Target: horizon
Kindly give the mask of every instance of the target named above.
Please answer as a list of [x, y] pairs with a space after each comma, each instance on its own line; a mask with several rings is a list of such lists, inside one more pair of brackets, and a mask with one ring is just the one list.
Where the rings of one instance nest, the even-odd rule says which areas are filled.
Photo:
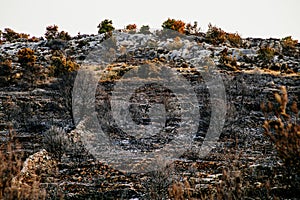
[[198, 1], [196, 4], [188, 0], [185, 6], [182, 2], [159, 1], [155, 0], [151, 2], [142, 3], [136, 0], [132, 0], [130, 3], [126, 2], [113, 1], [102, 3], [95, 0], [79, 1], [73, 1], [67, 0], [63, 1], [55, 0], [49, 2], [45, 0], [31, 0], [25, 1], [12, 0], [4, 2], [0, 14], [0, 31], [9, 28], [19, 33], [24, 33], [39, 37], [44, 36], [46, 31], [46, 27], [54, 24], [58, 26], [60, 31], [66, 31], [72, 36], [76, 36], [79, 32], [82, 34], [97, 34], [97, 27], [100, 22], [105, 19], [109, 19], [113, 21], [113, 26], [117, 29], [122, 29], [129, 24], [136, 24], [139, 29], [143, 25], [148, 25], [153, 29], [160, 29], [163, 22], [169, 18], [173, 18], [177, 20], [181, 20], [186, 23], [191, 23], [197, 21], [201, 32], [206, 32], [209, 23], [220, 28], [226, 32], [237, 33], [244, 38], [250, 37], [255, 38], [283, 38], [291, 35], [293, 39], [300, 40], [300, 32], [299, 26], [300, 13], [296, 11], [300, 6], [300, 1], [294, 0], [281, 1], [279, 0], [272, 1], [266, 0], [262, 1], [256, 0], [249, 2], [244, 1], [243, 5], [239, 0], [230, 0], [225, 2], [219, 1]]

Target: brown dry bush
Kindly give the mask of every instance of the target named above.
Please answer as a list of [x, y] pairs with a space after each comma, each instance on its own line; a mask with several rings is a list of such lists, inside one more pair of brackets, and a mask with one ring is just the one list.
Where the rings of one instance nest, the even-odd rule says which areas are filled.
[[297, 43], [298, 45], [298, 40], [293, 40], [291, 36], [290, 36], [283, 38], [281, 41], [282, 48], [284, 56], [285, 55], [289, 55], [290, 53], [294, 53], [296, 49]]
[[263, 127], [265, 131], [265, 135], [269, 137], [272, 143], [274, 143], [278, 155], [282, 160], [285, 165], [288, 174], [287, 177], [288, 184], [294, 188], [299, 188], [300, 186], [299, 176], [300, 172], [300, 131], [299, 112], [297, 102], [293, 101], [289, 109], [288, 105], [288, 95], [287, 90], [285, 86], [280, 86], [280, 93], [276, 92], [274, 95], [276, 102], [269, 102], [266, 104], [262, 102], [261, 107], [265, 115], [265, 121]]
[[211, 26], [213, 25], [211, 24], [208, 25], [208, 30], [206, 34], [206, 40], [211, 43], [215, 45], [221, 44], [225, 42], [226, 40], [226, 32], [222, 30], [222, 29], [215, 26]]
[[3, 143], [0, 147], [0, 160], [1, 158], [0, 167], [0, 199], [5, 199], [9, 200], [18, 199], [26, 199], [30, 200], [35, 199], [45, 199], [46, 194], [44, 190], [40, 188], [40, 183], [38, 179], [31, 180], [32, 184], [30, 185], [26, 184], [16, 181], [16, 177], [20, 175], [23, 164], [22, 158], [22, 154], [17, 152], [22, 148], [16, 139], [11, 128], [7, 137], [7, 141]]
[[51, 66], [49, 66], [50, 76], [54, 76], [56, 77], [63, 76], [74, 71], [77, 71], [79, 68], [79, 66], [72, 58], [68, 57], [67, 57], [60, 51], [57, 50], [52, 53], [51, 62]]
[[258, 55], [258, 58], [263, 61], [265, 62], [269, 62], [273, 60], [274, 56], [275, 56], [276, 50], [268, 46], [266, 47], [259, 47], [261, 48], [257, 51]]

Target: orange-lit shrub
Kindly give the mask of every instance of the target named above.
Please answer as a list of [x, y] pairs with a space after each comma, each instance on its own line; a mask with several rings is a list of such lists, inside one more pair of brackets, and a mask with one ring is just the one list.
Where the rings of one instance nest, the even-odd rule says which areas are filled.
[[73, 71], [75, 71], [79, 69], [79, 65], [70, 58], [65, 56], [62, 52], [58, 51], [54, 51], [51, 58], [51, 66], [49, 67], [50, 71], [50, 76], [61, 76]]
[[34, 50], [33, 50], [29, 48], [24, 48], [20, 50], [17, 52], [18, 61], [23, 69], [23, 75], [22, 77], [23, 79], [31, 84], [31, 87], [35, 82], [35, 81], [39, 79], [40, 66], [39, 68], [39, 66], [35, 64], [36, 60], [36, 56], [34, 54]]
[[298, 43], [298, 40], [293, 40], [291, 36], [290, 36], [283, 38], [281, 41], [282, 46], [283, 50], [283, 53], [286, 54], [293, 53], [295, 51], [297, 43]]
[[242, 44], [242, 39], [238, 33], [227, 33], [226, 38], [230, 43], [232, 46], [236, 47], [240, 47]]
[[18, 60], [18, 62], [22, 65], [20, 66], [27, 67], [32, 66], [34, 65], [36, 60], [36, 56], [34, 54], [34, 50], [33, 50], [29, 48], [24, 48], [20, 50], [19, 50], [17, 54]]
[[129, 30], [136, 30], [137, 27], [136, 24], [130, 24], [126, 26], [126, 29]]
[[275, 56], [276, 50], [268, 46], [266, 47], [259, 47], [261, 48], [257, 51], [258, 55], [258, 58], [264, 61], [265, 62], [271, 62], [269, 61], [273, 60], [274, 56]]
[[16, 32], [9, 28], [5, 28], [3, 34], [2, 32], [2, 37], [4, 41], [13, 42], [19, 39], [25, 39], [27, 40], [29, 36], [28, 34], [20, 33], [20, 34]]
[[12, 61], [9, 59], [5, 59], [4, 61], [0, 62], [0, 86], [4, 86], [8, 84], [11, 80], [13, 67], [12, 69]]
[[209, 27], [208, 30], [206, 34], [206, 40], [211, 43], [215, 45], [223, 43], [226, 41], [226, 32], [222, 30], [222, 29], [215, 26], [213, 26], [210, 24], [207, 26]]
[[179, 20], [172, 19], [168, 18], [168, 21], [167, 19], [164, 23], [163, 21], [162, 27], [164, 28], [173, 30], [183, 34], [185, 33], [185, 23], [183, 21]]

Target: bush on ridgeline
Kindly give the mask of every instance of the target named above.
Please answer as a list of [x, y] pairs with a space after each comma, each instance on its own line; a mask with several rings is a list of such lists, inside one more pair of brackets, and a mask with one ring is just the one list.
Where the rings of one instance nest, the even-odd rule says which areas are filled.
[[167, 20], [163, 22], [162, 27], [162, 28], [166, 29], [170, 29], [178, 32], [182, 34], [185, 34], [185, 23], [183, 21], [179, 20], [172, 19], [168, 18]]
[[58, 26], [56, 25], [52, 25], [54, 26], [50, 26], [46, 27], [45, 39], [46, 38], [48, 40], [60, 39], [63, 40], [70, 40], [71, 38], [71, 37], [68, 33], [68, 32], [63, 31], [59, 32], [58, 30]]
[[234, 47], [240, 47], [242, 44], [242, 39], [238, 33], [227, 33], [226, 36], [227, 41]]
[[135, 25], [137, 24], [128, 24], [125, 29], [127, 29], [125, 30], [129, 33], [136, 33], [137, 26]]
[[222, 29], [215, 26], [211, 26], [213, 25], [211, 24], [208, 25], [208, 30], [206, 34], [206, 39], [208, 42], [214, 44], [212, 45], [216, 45], [224, 43], [226, 40], [226, 32], [222, 30]]
[[2, 31], [2, 41], [9, 42], [14, 42], [20, 40], [18, 39], [23, 39], [28, 40], [29, 36], [29, 34], [21, 33], [20, 34], [9, 28], [5, 28], [4, 31], [3, 33]]
[[212, 44], [214, 45], [218, 45], [227, 42], [232, 46], [235, 47], [240, 47], [242, 44], [242, 39], [238, 33], [228, 33], [223, 30], [222, 29], [215, 26], [212, 26], [210, 23], [208, 26], [208, 30], [205, 37], [207, 42]]
[[286, 55], [292, 54], [294, 53], [296, 49], [296, 45], [298, 44], [298, 40], [293, 40], [291, 36], [287, 36], [289, 37], [286, 37], [282, 39], [281, 40], [281, 44], [283, 49], [281, 50], [283, 50], [283, 54]]
[[143, 25], [140, 29], [139, 33], [146, 34], [150, 34], [151, 32], [150, 33], [150, 29], [149, 25]]
[[185, 30], [185, 34], [188, 35], [198, 35], [200, 31], [200, 28], [198, 28], [198, 23], [195, 21], [193, 25], [190, 23], [186, 24]]
[[113, 26], [112, 20], [104, 19], [106, 20], [101, 21], [99, 25], [96, 27], [98, 28], [98, 32], [99, 34], [103, 34], [104, 33], [105, 35], [106, 40], [108, 38], [112, 35], [112, 31], [116, 30], [115, 29]]
[[66, 57], [61, 51], [56, 50], [52, 53], [51, 60], [51, 65], [49, 66], [50, 74], [48, 75], [57, 77], [65, 75], [68, 73], [75, 71], [79, 69], [79, 65], [72, 59], [70, 57]]

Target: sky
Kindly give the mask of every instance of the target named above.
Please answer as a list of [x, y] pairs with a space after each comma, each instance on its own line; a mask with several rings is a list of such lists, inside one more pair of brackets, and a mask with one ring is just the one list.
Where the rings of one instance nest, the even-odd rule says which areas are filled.
[[76, 0], [1, 0], [0, 15], [0, 29], [10, 28], [20, 33], [28, 33], [32, 36], [43, 36], [47, 26], [55, 24], [58, 25], [60, 31], [64, 30], [73, 36], [79, 33], [84, 34], [97, 34], [97, 26], [103, 19], [111, 19], [114, 25], [117, 29], [124, 28], [126, 25], [134, 23], [139, 27], [143, 25], [148, 25], [152, 28], [161, 28], [161, 24], [169, 18], [179, 19], [187, 23], [197, 21], [201, 31], [206, 31], [209, 23], [217, 26], [228, 32], [238, 32], [242, 37], [279, 38], [290, 36], [300, 41], [300, 0], [294, 0], [209, 0], [205, 1], [199, 0], [184, 0], [180, 1], [174, 0], [154, 0], [150, 1], [134, 0], [124, 0], [120, 1], [114, 0], [86, 0], [82, 1]]

